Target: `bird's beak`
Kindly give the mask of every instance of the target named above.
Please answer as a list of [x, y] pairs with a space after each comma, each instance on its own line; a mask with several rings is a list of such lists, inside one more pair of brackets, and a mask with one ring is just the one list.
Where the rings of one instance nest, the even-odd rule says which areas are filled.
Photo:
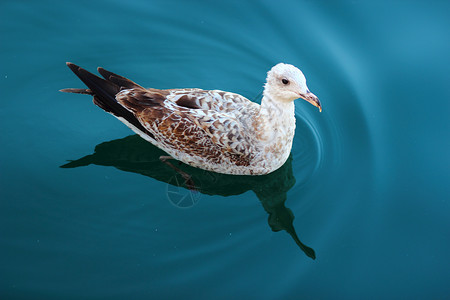
[[320, 112], [322, 111], [322, 107], [320, 102], [318, 98], [312, 93], [308, 91], [307, 90], [306, 94], [301, 93], [299, 94], [300, 98], [304, 99], [305, 100], [311, 104], [317, 107], [317, 109], [318, 107]]

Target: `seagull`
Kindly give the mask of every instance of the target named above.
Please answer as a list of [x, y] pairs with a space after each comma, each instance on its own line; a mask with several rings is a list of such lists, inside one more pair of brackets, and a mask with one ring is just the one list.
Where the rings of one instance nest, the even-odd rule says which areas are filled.
[[163, 159], [172, 158], [197, 168], [224, 174], [241, 175], [263, 175], [273, 172], [282, 166], [290, 156], [295, 129], [295, 111], [294, 100], [301, 98], [322, 110], [321, 101], [307, 88], [305, 76], [299, 69], [290, 64], [280, 63], [271, 68], [268, 72], [260, 105], [238, 94], [219, 90], [205, 90], [196, 88], [176, 89], [167, 89], [145, 88], [126, 78], [99, 67], [98, 71], [102, 78], [68, 61], [67, 65], [89, 89], [62, 88], [62, 92], [92, 95], [94, 104], [116, 117], [144, 139], [166, 152], [168, 156]]

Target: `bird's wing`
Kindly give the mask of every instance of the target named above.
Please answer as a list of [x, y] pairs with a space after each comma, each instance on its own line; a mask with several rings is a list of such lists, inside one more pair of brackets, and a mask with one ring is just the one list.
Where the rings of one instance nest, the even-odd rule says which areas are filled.
[[[231, 113], [227, 113], [227, 110], [219, 111], [212, 109], [204, 109], [205, 102], [192, 96], [184, 101], [182, 95], [178, 100], [168, 99], [167, 90], [161, 90], [136, 88], [121, 91], [116, 97], [117, 101], [124, 107], [133, 113], [142, 125], [155, 136], [158, 142], [172, 149], [211, 159], [225, 155], [234, 159], [243, 160], [250, 155], [250, 143], [245, 131], [245, 126]], [[245, 160], [236, 163], [246, 164]], [[192, 95], [192, 89], [187, 91]]]
[[177, 105], [189, 108], [211, 110], [219, 112], [225, 112], [229, 114], [234, 114], [244, 107], [249, 106], [257, 105], [246, 98], [238, 94], [219, 90], [186, 89], [172, 89], [168, 90], [164, 90], [167, 94], [167, 100], [171, 101], [177, 104]]

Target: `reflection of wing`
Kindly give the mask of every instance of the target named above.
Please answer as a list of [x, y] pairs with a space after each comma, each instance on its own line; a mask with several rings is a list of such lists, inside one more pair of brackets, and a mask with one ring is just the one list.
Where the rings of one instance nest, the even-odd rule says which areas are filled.
[[[227, 158], [237, 165], [249, 165], [251, 144], [248, 137], [243, 135], [244, 130], [243, 125], [236, 117], [233, 107], [237, 102], [225, 102], [224, 97], [212, 91], [206, 91], [195, 89], [189, 91], [171, 90], [149, 90], [141, 88], [136, 88], [123, 91], [117, 94], [116, 99], [121, 105], [134, 114], [141, 124], [154, 136], [156, 141], [166, 148], [190, 155], [201, 157], [211, 162], [220, 163], [222, 159]], [[249, 101], [242, 97], [236, 97], [234, 101]], [[211, 93], [219, 95], [211, 98]]]

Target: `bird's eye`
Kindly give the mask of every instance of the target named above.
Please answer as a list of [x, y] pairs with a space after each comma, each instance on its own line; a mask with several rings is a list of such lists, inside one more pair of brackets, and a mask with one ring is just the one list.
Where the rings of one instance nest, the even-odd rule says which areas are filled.
[[288, 80], [284, 78], [283, 77], [282, 82], [285, 86], [286, 85], [289, 84], [289, 80]]

